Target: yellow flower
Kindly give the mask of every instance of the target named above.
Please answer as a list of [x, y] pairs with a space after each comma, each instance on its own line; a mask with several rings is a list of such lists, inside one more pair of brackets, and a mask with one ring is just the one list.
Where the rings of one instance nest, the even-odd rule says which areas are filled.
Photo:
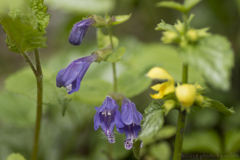
[[168, 81], [161, 84], [157, 84], [151, 87], [154, 90], [159, 92], [159, 93], [152, 95], [151, 93], [151, 97], [155, 99], [160, 99], [165, 95], [170, 94], [168, 93], [174, 92], [175, 88], [174, 84], [174, 80], [173, 79], [167, 71], [162, 68], [158, 67], [155, 67], [151, 69], [147, 74], [148, 77], [152, 79], [160, 79], [164, 80], [164, 79], [168, 80]]
[[197, 92], [196, 91], [196, 87], [194, 85], [190, 84], [185, 84], [178, 86], [176, 89], [176, 96], [178, 100], [182, 105], [183, 106], [189, 108], [187, 107], [191, 107], [195, 100]]

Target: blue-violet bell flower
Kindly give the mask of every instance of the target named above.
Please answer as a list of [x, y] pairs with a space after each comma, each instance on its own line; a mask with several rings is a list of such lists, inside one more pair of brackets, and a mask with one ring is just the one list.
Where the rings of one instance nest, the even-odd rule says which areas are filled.
[[[121, 133], [125, 133], [126, 137], [124, 144], [126, 150], [130, 150], [132, 148], [133, 144], [133, 140], [138, 137], [139, 132], [141, 131], [141, 127], [140, 124], [143, 117], [141, 113], [137, 111], [135, 104], [129, 100], [125, 98], [122, 101], [121, 115], [121, 119], [124, 125], [124, 127], [122, 128], [117, 128], [118, 132]], [[141, 145], [140, 147], [142, 147], [142, 142]]]
[[107, 96], [103, 103], [100, 107], [95, 107], [95, 108], [97, 112], [95, 115], [94, 120], [94, 130], [97, 130], [100, 125], [102, 129], [106, 135], [108, 139], [109, 143], [115, 143], [115, 137], [113, 132], [114, 126], [115, 124], [117, 128], [123, 128], [124, 126], [121, 120], [121, 114], [118, 109], [118, 105], [117, 105], [115, 100], [108, 96]]
[[69, 38], [69, 43], [73, 45], [80, 45], [87, 32], [88, 28], [96, 21], [92, 18], [88, 18], [90, 19], [86, 19], [79, 22], [74, 25], [70, 33]]
[[97, 60], [97, 54], [95, 54], [75, 60], [72, 62], [71, 62], [69, 66], [59, 71], [56, 78], [56, 84], [58, 88], [65, 87], [67, 90], [68, 94], [70, 94], [79, 90], [81, 81], [89, 67], [91, 63]]

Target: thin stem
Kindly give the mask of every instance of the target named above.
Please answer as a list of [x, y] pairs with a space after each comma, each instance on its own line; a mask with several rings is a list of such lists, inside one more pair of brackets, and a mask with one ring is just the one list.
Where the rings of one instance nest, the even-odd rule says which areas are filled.
[[30, 66], [36, 78], [38, 75], [38, 73], [34, 66], [32, 62], [27, 55], [23, 52], [21, 52], [21, 53], [25, 59], [26, 61], [26, 63], [27, 61]]
[[31, 160], [36, 160], [37, 158], [38, 150], [38, 146], [40, 131], [41, 124], [42, 112], [42, 107], [43, 89], [42, 72], [41, 66], [39, 53], [37, 49], [35, 49], [35, 53], [36, 65], [38, 76], [36, 76], [37, 84], [37, 105], [36, 118], [35, 129], [34, 140], [32, 154]]
[[[116, 92], [117, 92], [117, 83], [116, 70], [116, 66], [115, 62], [112, 63], [113, 73], [113, 81], [114, 79], [113, 84], [113, 91]], [[109, 36], [112, 50], [114, 51], [114, 47], [112, 37], [111, 27], [108, 27]]]

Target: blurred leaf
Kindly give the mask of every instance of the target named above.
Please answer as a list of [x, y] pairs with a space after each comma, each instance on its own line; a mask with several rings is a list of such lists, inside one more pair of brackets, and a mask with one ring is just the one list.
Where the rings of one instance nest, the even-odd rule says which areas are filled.
[[26, 160], [21, 154], [15, 153], [13, 153], [7, 157], [7, 160]]
[[60, 0], [62, 1], [56, 0], [45, 0], [44, 3], [45, 3], [51, 8], [57, 9], [59, 10], [66, 11], [72, 13], [83, 14], [96, 13], [94, 14], [110, 12], [114, 7], [115, 2], [111, 0], [100, 0], [102, 1], [96, 0], [87, 0], [89, 1], [83, 0]]
[[172, 25], [166, 23], [162, 20], [161, 19], [161, 23], [159, 23], [155, 29], [156, 30], [165, 30], [176, 31], [175, 27]]
[[152, 156], [159, 160], [169, 160], [171, 156], [172, 152], [171, 154], [171, 148], [169, 144], [167, 142], [163, 141], [163, 142], [156, 144], [150, 146], [150, 152], [151, 156]]
[[216, 88], [219, 88], [225, 90], [229, 89], [230, 83], [229, 85], [229, 81], [231, 70], [233, 66], [233, 52], [227, 39], [223, 37], [218, 35], [213, 35], [215, 36], [210, 36], [202, 38], [196, 45], [189, 45], [179, 50], [179, 54], [182, 59], [184, 62], [189, 64], [196, 68], [199, 72], [201, 72], [206, 79], [211, 84]]
[[131, 14], [127, 15], [119, 15], [115, 16], [115, 21], [110, 25], [115, 25], [120, 24], [128, 20], [131, 16]]
[[175, 135], [176, 133], [177, 127], [175, 126], [170, 125], [166, 125], [164, 126], [163, 126], [155, 137], [156, 140], [165, 139], [167, 139]]
[[44, 33], [38, 31], [38, 29], [32, 28], [34, 27], [30, 24], [21, 22], [21, 19], [18, 18], [14, 19], [8, 16], [4, 16], [0, 21], [3, 27], [5, 32], [6, 32], [7, 36], [6, 42], [8, 46], [10, 51], [22, 54], [23, 52], [32, 51], [37, 48], [42, 48], [46, 47], [45, 43], [46, 41], [46, 37], [43, 37]]
[[134, 141], [133, 147], [132, 150], [134, 154], [134, 155], [136, 158], [137, 159], [141, 158], [140, 157], [140, 149], [141, 141], [139, 140], [135, 141]]
[[151, 83], [151, 80], [147, 77], [144, 75], [148, 72], [145, 70], [141, 71], [141, 68], [132, 68], [130, 69], [126, 69], [126, 72], [125, 70], [118, 79], [117, 83], [118, 83], [119, 92], [124, 94], [127, 97], [132, 97], [141, 93], [142, 92], [147, 88], [148, 88]]
[[121, 58], [124, 54], [126, 50], [126, 48], [124, 47], [119, 47], [116, 51], [108, 56], [105, 60], [105, 61], [112, 62], [116, 62], [121, 59]]
[[163, 111], [161, 106], [157, 101], [153, 101], [145, 110], [143, 115], [143, 119], [141, 123], [142, 130], [139, 135], [139, 137], [140, 139], [149, 138], [157, 133], [162, 127], [164, 122], [164, 118]]
[[207, 99], [208, 105], [204, 107], [207, 107], [212, 108], [228, 116], [230, 116], [235, 113], [234, 109], [232, 108], [230, 108], [230, 109], [225, 106], [220, 102], [215, 100], [209, 99]]
[[[97, 30], [97, 38], [98, 48], [100, 49], [110, 46], [111, 44], [109, 35], [104, 35], [99, 27]], [[114, 47], [115, 48], [117, 47], [119, 42], [117, 37], [113, 36], [112, 35], [112, 39]]]
[[[24, 68], [13, 74], [8, 77], [5, 81], [5, 85], [6, 89], [14, 93], [18, 93], [19, 94], [24, 95], [36, 101], [36, 92], [37, 94], [36, 80], [30, 68]], [[43, 101], [44, 103], [48, 103], [62, 105], [64, 100], [67, 93], [64, 87], [60, 89], [56, 87], [56, 81], [55, 83], [56, 74], [58, 73], [52, 73], [49, 69], [43, 68], [44, 77], [43, 80], [43, 84], [44, 88], [43, 93]]]
[[184, 6], [187, 11], [189, 11], [191, 9], [201, 1], [202, 0], [185, 0], [184, 2]]
[[158, 8], [159, 7], [163, 7], [170, 8], [178, 10], [182, 12], [185, 12], [186, 10], [182, 4], [172, 1], [163, 1], [161, 2], [160, 2], [156, 4]]
[[86, 103], [95, 105], [97, 104], [101, 104], [109, 93], [112, 91], [112, 85], [108, 82], [104, 81], [100, 79], [84, 79], [81, 83], [80, 91], [75, 94], [70, 95], [69, 97], [75, 100], [81, 101]]
[[228, 131], [225, 135], [225, 144], [224, 142], [225, 146], [225, 152], [228, 153], [235, 153], [239, 151], [240, 149], [240, 130], [235, 129], [233, 130]]
[[209, 130], [205, 130], [207, 131], [201, 131], [195, 132], [190, 135], [188, 135], [184, 136], [183, 147], [183, 152], [186, 153], [191, 153], [202, 152], [207, 153], [220, 154], [222, 153], [221, 146], [221, 141], [219, 136], [215, 131]]

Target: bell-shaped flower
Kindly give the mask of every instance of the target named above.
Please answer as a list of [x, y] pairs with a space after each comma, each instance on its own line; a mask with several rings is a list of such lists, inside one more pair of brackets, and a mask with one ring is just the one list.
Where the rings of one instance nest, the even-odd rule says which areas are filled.
[[[122, 106], [121, 111], [122, 111], [121, 115], [121, 119], [124, 125], [124, 127], [122, 128], [118, 128], [116, 129], [120, 132], [118, 133], [125, 133], [126, 137], [125, 141], [124, 142], [125, 149], [129, 150], [132, 148], [133, 144], [133, 140], [138, 137], [139, 132], [141, 131], [141, 127], [140, 124], [143, 117], [141, 113], [137, 111], [135, 104], [129, 100], [125, 98], [124, 98], [122, 102], [123, 103]], [[142, 143], [141, 146], [142, 148]]]
[[93, 24], [95, 23], [94, 19], [90, 18], [88, 19], [86, 19], [79, 22], [74, 25], [70, 33], [69, 38], [69, 43], [73, 45], [80, 45], [82, 41], [82, 40], [85, 36], [89, 27]]
[[95, 54], [75, 60], [73, 62], [72, 61], [68, 67], [63, 69], [58, 72], [56, 79], [56, 83], [57, 87], [61, 88], [62, 86], [66, 88], [68, 93], [69, 94], [70, 94], [79, 90], [81, 81], [89, 67], [92, 62], [96, 60], [98, 56], [97, 54]]
[[153, 90], [158, 91], [158, 93], [150, 96], [155, 99], [160, 99], [164, 96], [175, 91], [174, 80], [168, 72], [162, 68], [158, 67], [153, 67], [147, 74], [147, 76], [152, 79], [159, 79], [164, 80], [164, 79], [168, 80], [168, 81], [161, 84], [157, 84], [151, 87]]
[[117, 128], [123, 128], [124, 126], [121, 120], [121, 114], [118, 109], [118, 105], [117, 105], [115, 100], [110, 97], [107, 96], [103, 103], [100, 107], [95, 107], [95, 108], [97, 112], [95, 115], [94, 120], [94, 128], [96, 131], [99, 127], [100, 126], [106, 135], [108, 139], [109, 143], [115, 143], [115, 137], [113, 132], [114, 126], [115, 124]]
[[188, 108], [192, 106], [196, 98], [197, 92], [195, 85], [189, 84], [181, 84], [183, 85], [179, 85], [176, 89], [176, 96], [181, 105], [185, 107], [186, 108]]

